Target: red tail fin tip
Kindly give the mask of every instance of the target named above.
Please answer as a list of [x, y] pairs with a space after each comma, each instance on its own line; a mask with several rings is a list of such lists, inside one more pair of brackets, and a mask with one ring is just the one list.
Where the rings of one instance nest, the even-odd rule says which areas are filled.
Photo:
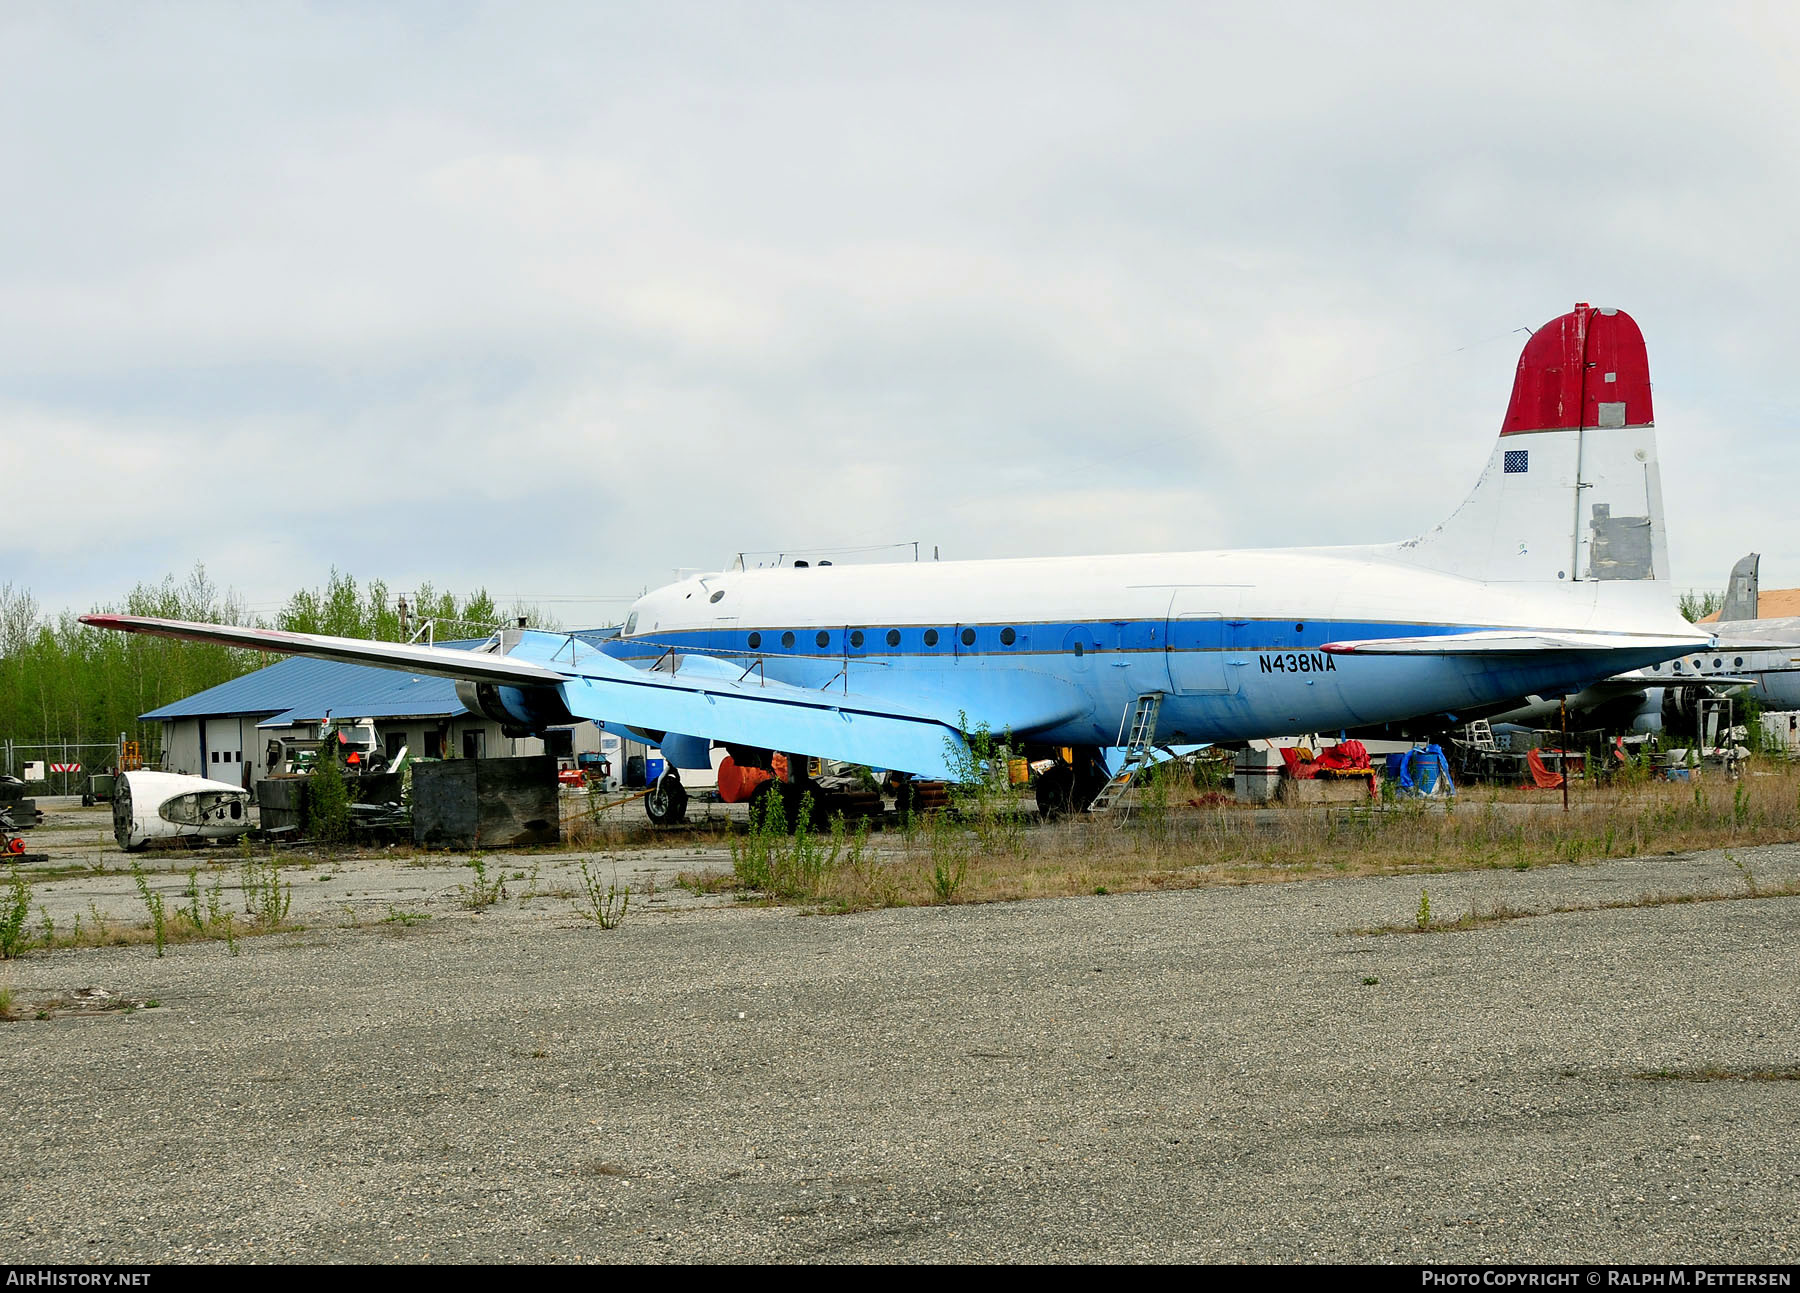
[[1647, 354], [1641, 331], [1628, 313], [1578, 302], [1572, 311], [1548, 323], [1532, 335], [1521, 354], [1512, 395], [1501, 434], [1582, 428], [1637, 427], [1654, 424]]

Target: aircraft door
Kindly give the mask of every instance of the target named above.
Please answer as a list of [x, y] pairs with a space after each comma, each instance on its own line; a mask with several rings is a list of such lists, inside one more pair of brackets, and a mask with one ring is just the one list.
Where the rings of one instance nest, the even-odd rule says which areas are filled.
[[1098, 638], [1088, 625], [1075, 625], [1069, 629], [1064, 638], [1065, 666], [1075, 674], [1082, 675], [1089, 673], [1093, 667], [1093, 657], [1099, 646]]
[[1238, 671], [1231, 662], [1242, 624], [1233, 619], [1239, 597], [1238, 588], [1178, 588], [1172, 596], [1165, 632], [1165, 650], [1171, 690], [1176, 695], [1229, 694], [1239, 691]]

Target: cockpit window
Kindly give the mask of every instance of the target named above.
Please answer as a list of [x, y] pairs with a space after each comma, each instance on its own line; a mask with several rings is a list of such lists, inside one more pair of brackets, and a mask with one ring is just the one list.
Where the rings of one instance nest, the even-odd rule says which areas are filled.
[[630, 636], [634, 634], [638, 616], [635, 611], [629, 615], [622, 631], [622, 636]]

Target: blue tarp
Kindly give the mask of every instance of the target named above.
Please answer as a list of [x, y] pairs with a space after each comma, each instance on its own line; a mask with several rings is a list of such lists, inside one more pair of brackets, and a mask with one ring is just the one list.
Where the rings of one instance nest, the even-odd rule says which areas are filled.
[[1385, 776], [1398, 785], [1402, 794], [1422, 796], [1454, 795], [1456, 791], [1444, 751], [1436, 744], [1428, 744], [1401, 753], [1389, 754], [1386, 759]]

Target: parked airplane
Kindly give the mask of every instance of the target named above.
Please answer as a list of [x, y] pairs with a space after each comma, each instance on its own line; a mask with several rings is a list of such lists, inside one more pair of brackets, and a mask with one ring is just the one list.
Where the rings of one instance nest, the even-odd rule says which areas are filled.
[[1715, 647], [1638, 671], [1635, 676], [1656, 679], [1700, 679], [1711, 685], [1716, 692], [1753, 700], [1764, 710], [1800, 710], [1800, 617], [1759, 618], [1759, 553], [1749, 553], [1733, 566], [1718, 620], [1698, 626], [1713, 632]]
[[[797, 752], [934, 778], [952, 775], [964, 729], [985, 726], [1053, 767], [1039, 778], [1040, 805], [1085, 807], [1103, 783], [1098, 750], [1116, 744], [1143, 697], [1159, 697], [1154, 736], [1159, 743], [1218, 742], [1375, 724], [1428, 712], [1457, 712], [1533, 692], [1558, 694], [1707, 645], [1711, 636], [1678, 616], [1670, 586], [1647, 357], [1639, 328], [1626, 313], [1580, 304], [1530, 337], [1523, 351], [1500, 435], [1474, 491], [1446, 522], [1415, 540], [1374, 546], [741, 570], [695, 576], [653, 591], [634, 604], [618, 638], [598, 646], [561, 634], [508, 628], [476, 652], [113, 615], [82, 617], [100, 627], [347, 660], [458, 679], [463, 702], [514, 730], [537, 730], [586, 718], [634, 730], [662, 747], [671, 767], [650, 803], [653, 818], [678, 821], [685, 801], [676, 769], [705, 767], [710, 743], [729, 746], [739, 765], [768, 766], [773, 752]], [[798, 794], [806, 761], [792, 758], [786, 794]]]
[[1715, 635], [1712, 647], [1614, 676], [1567, 695], [1531, 694], [1499, 709], [1464, 717], [1486, 717], [1493, 725], [1514, 724], [1530, 728], [1554, 727], [1566, 708], [1571, 726], [1653, 732], [1694, 730], [1700, 699], [1722, 696], [1754, 700], [1765, 711], [1800, 709], [1800, 617], [1757, 618], [1759, 554], [1751, 553], [1733, 565], [1718, 620], [1696, 626]]

